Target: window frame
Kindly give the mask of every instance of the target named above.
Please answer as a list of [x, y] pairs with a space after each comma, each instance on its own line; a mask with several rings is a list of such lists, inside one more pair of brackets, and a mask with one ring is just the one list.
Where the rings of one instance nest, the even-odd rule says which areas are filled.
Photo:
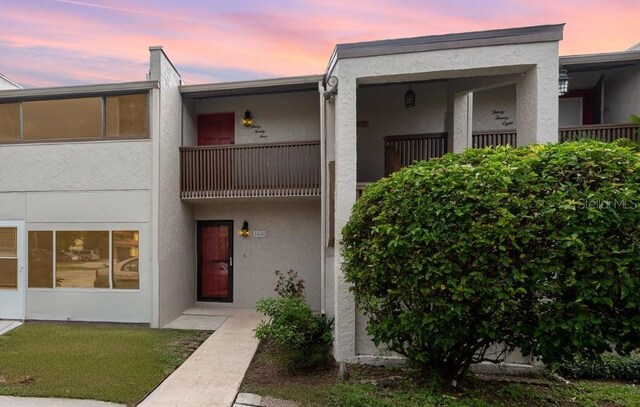
[[[151, 137], [151, 101], [153, 96], [151, 90], [139, 91], [120, 92], [105, 94], [92, 94], [70, 95], [62, 97], [45, 97], [25, 98], [14, 100], [0, 101], [0, 104], [19, 104], [19, 129], [18, 140], [0, 140], [0, 145], [32, 144], [90, 142], [120, 141], [133, 140], [149, 140]], [[101, 137], [59, 138], [52, 138], [33, 140], [24, 140], [24, 110], [23, 106], [24, 102], [65, 100], [74, 99], [84, 99], [101, 98]], [[107, 137], [107, 119], [106, 115], [107, 103], [107, 98], [111, 97], [128, 96], [131, 95], [146, 95], [145, 121], [147, 134], [138, 136], [117, 136]]]
[[[107, 293], [111, 292], [118, 293], [140, 293], [143, 289], [143, 283], [144, 279], [140, 270], [140, 240], [138, 240], [138, 261], [139, 265], [138, 276], [138, 288], [134, 289], [113, 287], [113, 274], [114, 270], [113, 257], [113, 236], [114, 232], [119, 232], [136, 231], [141, 238], [142, 234], [140, 226], [128, 227], [120, 227], [104, 228], [87, 226], [85, 227], [75, 227], [71, 226], [62, 228], [42, 227], [28, 229], [25, 233], [34, 232], [41, 232], [45, 231], [53, 233], [52, 246], [52, 287], [29, 287], [29, 262], [28, 256], [30, 248], [28, 241], [26, 246], [27, 255], [25, 260], [26, 264], [26, 290], [42, 291], [49, 292], [98, 292]], [[108, 232], [109, 240], [108, 273], [109, 287], [60, 287], [56, 286], [57, 274], [57, 232], [77, 232], [79, 231], [94, 232]]]

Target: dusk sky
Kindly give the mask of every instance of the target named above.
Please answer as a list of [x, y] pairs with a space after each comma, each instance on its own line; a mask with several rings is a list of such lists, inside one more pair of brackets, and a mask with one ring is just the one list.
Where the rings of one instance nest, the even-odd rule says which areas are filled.
[[144, 80], [148, 67], [148, 46], [161, 44], [188, 84], [322, 73], [336, 43], [416, 36], [544, 24], [566, 23], [564, 38], [560, 45], [560, 55], [626, 50], [640, 41], [640, 8], [637, 0], [454, 0], [412, 1], [349, 0], [339, 1], [317, 0], [233, 0], [190, 0], [180, 1], [158, 0], [0, 0], [0, 73], [26, 87], [70, 85]]

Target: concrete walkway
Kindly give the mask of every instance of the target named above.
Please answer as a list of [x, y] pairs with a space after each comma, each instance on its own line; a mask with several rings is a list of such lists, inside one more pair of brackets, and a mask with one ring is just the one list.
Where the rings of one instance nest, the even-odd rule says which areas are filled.
[[8, 320], [0, 320], [0, 335], [2, 335], [22, 325], [23, 323], [22, 321]]
[[207, 307], [203, 305], [188, 310], [184, 315], [197, 315], [228, 316], [225, 322], [171, 375], [139, 405], [146, 407], [154, 406], [189, 407], [205, 406], [210, 407], [230, 407], [233, 403], [246, 371], [257, 348], [258, 341], [254, 336], [254, 330], [262, 318], [256, 311], [216, 307]]

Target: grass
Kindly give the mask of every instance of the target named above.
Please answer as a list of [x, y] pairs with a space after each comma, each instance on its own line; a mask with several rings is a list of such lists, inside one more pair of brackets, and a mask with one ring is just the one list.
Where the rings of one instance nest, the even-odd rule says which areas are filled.
[[93, 399], [135, 405], [182, 363], [210, 334], [197, 331], [160, 330], [133, 325], [29, 322], [0, 337], [0, 395]]
[[412, 369], [398, 369], [350, 365], [351, 380], [345, 382], [338, 379], [337, 367], [333, 366], [323, 371], [304, 374], [291, 374], [287, 371], [277, 348], [269, 344], [261, 343], [242, 384], [241, 391], [293, 401], [300, 406], [359, 407], [427, 407], [431, 406], [452, 407], [570, 406], [575, 407], [640, 407], [640, 387], [625, 383], [578, 381], [568, 385], [534, 379], [532, 384], [500, 382], [495, 381], [487, 382], [472, 378], [463, 382], [457, 389], [445, 387], [434, 380], [426, 380], [420, 377]]

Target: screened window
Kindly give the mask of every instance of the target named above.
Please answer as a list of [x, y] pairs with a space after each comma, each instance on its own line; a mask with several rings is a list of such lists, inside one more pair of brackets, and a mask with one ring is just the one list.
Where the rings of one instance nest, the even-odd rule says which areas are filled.
[[0, 290], [16, 290], [18, 281], [18, 264], [17, 241], [17, 228], [13, 227], [0, 227]]
[[36, 140], [80, 139], [93, 139], [102, 137], [102, 98], [80, 98], [71, 99], [36, 101], [23, 102], [23, 140], [27, 141]]
[[109, 231], [57, 231], [56, 236], [56, 287], [91, 288], [109, 288]]
[[5, 104], [0, 104], [0, 142], [11, 141], [18, 141], [20, 134], [20, 103], [7, 103]]
[[147, 107], [147, 94], [137, 94], [133, 95], [114, 96], [106, 98], [106, 137], [143, 137], [148, 134]]
[[29, 231], [28, 238], [29, 238], [28, 265], [28, 288], [53, 288], [53, 231]]

